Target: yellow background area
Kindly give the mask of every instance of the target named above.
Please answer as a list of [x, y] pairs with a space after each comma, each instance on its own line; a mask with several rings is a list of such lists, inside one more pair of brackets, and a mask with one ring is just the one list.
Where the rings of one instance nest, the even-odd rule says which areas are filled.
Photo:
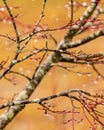
[[[66, 90], [76, 88], [83, 89], [93, 93], [102, 91], [104, 87], [104, 82], [102, 78], [97, 79], [97, 75], [94, 71], [91, 66], [87, 65], [80, 65], [66, 64], [67, 66], [72, 67], [71, 71], [78, 72], [88, 72], [92, 74], [88, 75], [79, 75], [76, 73], [71, 72], [58, 67], [53, 67], [47, 74], [39, 85], [36, 90], [32, 95], [30, 99], [44, 97]], [[65, 124], [63, 123], [71, 119], [71, 114], [44, 114], [45, 111], [38, 109], [42, 107], [36, 104], [26, 105], [25, 109], [20, 112], [6, 128], [6, 130], [72, 130], [72, 122]], [[29, 33], [39, 18], [42, 8], [43, 0], [7, 0], [8, 4], [12, 9], [11, 10], [13, 14], [16, 18], [15, 19], [19, 33], [22, 38], [28, 35], [28, 31]], [[42, 20], [40, 25], [44, 27], [45, 26], [51, 28], [59, 28], [65, 25], [69, 22], [70, 18], [70, 10], [68, 11], [65, 4], [68, 4], [68, 0], [47, 0], [45, 12], [45, 15]], [[18, 75], [8, 74], [7, 77], [11, 79], [13, 83], [10, 82], [3, 78], [0, 81], [0, 104], [13, 100], [17, 94], [22, 91], [28, 82], [26, 79]], [[15, 54], [16, 50], [16, 44], [8, 39], [1, 36], [0, 39], [0, 61], [7, 60], [7, 64], [4, 64], [6, 68]], [[6, 10], [2, 0], [0, 2], [0, 8], [4, 9], [4, 11], [0, 10], [0, 35], [8, 35], [15, 38], [13, 27], [10, 20], [8, 18], [8, 14]], [[87, 44], [77, 48], [72, 49], [69, 51], [74, 51], [78, 52], [81, 51], [87, 53], [96, 53], [104, 51], [104, 37], [100, 37], [94, 41], [92, 41]], [[36, 66], [38, 65], [38, 61], [33, 59], [37, 57], [38, 58], [42, 56], [42, 53], [32, 57], [33, 60], [29, 59], [23, 62], [16, 65], [12, 70], [18, 71], [27, 75], [31, 77], [34, 71]], [[40, 48], [45, 47], [45, 39], [38, 39], [34, 36], [27, 46], [23, 51], [19, 57], [20, 58], [26, 55], [34, 49], [32, 48]], [[70, 100], [62, 97], [51, 101], [48, 102], [54, 107], [55, 110], [71, 110]], [[62, 40], [67, 30], [56, 31], [50, 32], [55, 38], [59, 43]], [[87, 130], [90, 128], [90, 124], [85, 119], [81, 124], [75, 123], [75, 130], [83, 130], [81, 129]], [[74, 20], [78, 20], [83, 13], [86, 8], [80, 6], [79, 8], [74, 7]], [[85, 37], [91, 33], [92, 33], [92, 30], [89, 30], [73, 39], [76, 40]], [[50, 38], [48, 41], [48, 47], [55, 50], [55, 44]], [[104, 73], [103, 65], [95, 65], [103, 75]], [[83, 1], [85, 0], [79, 0], [80, 4], [86, 1], [89, 5], [89, 0]], [[79, 120], [79, 116], [80, 115], [76, 115], [76, 119]], [[0, 114], [4, 112], [4, 109], [0, 111]], [[80, 118], [83, 118], [82, 112]], [[99, 18], [103, 18], [102, 14]], [[17, 85], [13, 85], [14, 82]], [[78, 105], [80, 104], [75, 104]]]

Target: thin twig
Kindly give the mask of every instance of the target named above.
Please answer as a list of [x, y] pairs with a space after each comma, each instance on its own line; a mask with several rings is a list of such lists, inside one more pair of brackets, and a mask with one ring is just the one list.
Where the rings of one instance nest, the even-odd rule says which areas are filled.
[[98, 70], [95, 66], [96, 65], [92, 64], [90, 65], [94, 68], [93, 69], [98, 75], [99, 76], [103, 79], [104, 79], [104, 77]]
[[71, 20], [70, 18], [70, 23], [74, 22], [73, 21], [73, 12], [74, 14], [73, 9], [73, 0], [70, 0], [71, 4], [70, 7], [71, 9], [70, 14]]
[[7, 0], [3, 0], [9, 14], [11, 18], [11, 19], [14, 29], [17, 39], [17, 41], [18, 43], [20, 39], [19, 34], [17, 28], [16, 23], [13, 16], [9, 6], [8, 5], [6, 1]]
[[46, 1], [48, 0], [44, 0], [42, 10], [39, 18], [34, 27], [32, 32], [34, 32], [39, 24], [40, 24], [41, 21], [44, 16], [45, 6], [46, 8]]

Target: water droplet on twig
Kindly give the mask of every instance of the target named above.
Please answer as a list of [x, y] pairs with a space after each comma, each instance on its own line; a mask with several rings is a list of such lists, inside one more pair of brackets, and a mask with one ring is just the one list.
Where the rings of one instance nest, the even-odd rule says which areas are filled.
[[78, 77], [79, 76], [81, 76], [83, 75], [79, 72], [77, 72]]

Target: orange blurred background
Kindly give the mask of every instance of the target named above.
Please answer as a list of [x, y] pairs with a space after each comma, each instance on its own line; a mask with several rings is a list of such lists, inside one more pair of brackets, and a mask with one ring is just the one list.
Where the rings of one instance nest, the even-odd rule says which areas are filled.
[[[72, 71], [80, 72], [90, 72], [90, 75], [78, 75], [77, 73], [69, 72], [61, 68], [53, 67], [43, 79], [36, 90], [31, 97], [31, 99], [35, 98], [48, 96], [62, 91], [74, 88], [78, 88], [83, 89], [89, 91], [93, 93], [102, 91], [104, 87], [104, 82], [102, 78], [97, 79], [97, 74], [93, 71], [91, 66], [85, 65], [74, 65], [75, 67], [72, 68]], [[41, 106], [36, 104], [26, 105], [25, 109], [20, 112], [6, 128], [6, 130], [44, 130], [72, 130], [72, 126], [71, 122], [66, 124], [62, 123], [71, 118], [71, 114], [67, 115], [61, 114], [60, 115], [54, 114], [49, 115], [44, 113], [44, 111], [40, 110]], [[39, 18], [42, 8], [43, 0], [23, 0], [19, 1], [17, 0], [11, 1], [11, 0], [7, 0], [8, 4], [12, 9], [13, 15], [17, 17], [16, 22], [19, 32], [24, 38], [30, 30], [31, 31], [33, 26]], [[45, 12], [45, 17], [42, 19], [41, 26], [47, 26], [50, 28], [58, 28], [62, 26], [67, 24], [70, 18], [69, 17], [70, 11], [65, 7], [69, 0], [47, 0]], [[24, 78], [20, 76], [10, 74], [6, 76], [11, 79], [13, 83], [10, 82], [3, 78], [0, 82], [0, 104], [7, 102], [12, 100], [14, 94], [17, 94], [24, 88], [28, 81]], [[9, 59], [5, 67], [6, 67], [14, 55], [16, 50], [16, 44], [5, 38], [0, 37], [0, 61]], [[5, 10], [4, 5], [2, 1], [0, 1], [0, 6], [1, 8], [0, 13], [1, 17], [0, 28], [0, 35], [7, 34], [10, 36], [15, 37], [14, 31], [11, 22], [7, 18], [8, 14]], [[104, 42], [104, 37], [101, 37], [87, 44], [77, 48], [71, 49], [77, 52], [81, 50], [86, 53], [93, 53], [102, 52], [104, 49], [103, 40]], [[21, 72], [31, 77], [34, 71], [38, 61], [29, 59], [21, 63], [18, 64], [12, 69]], [[20, 57], [24, 56], [33, 50], [34, 47], [41, 48], [45, 46], [45, 40], [37, 39], [34, 37], [29, 43], [20, 56]], [[56, 110], [64, 110], [62, 109], [70, 110], [70, 103], [68, 100], [61, 97], [60, 99], [56, 99], [48, 102], [54, 106]], [[67, 30], [62, 30], [60, 31], [50, 32], [55, 38], [59, 42], [62, 40]], [[79, 8], [74, 8], [74, 20], [78, 20], [83, 13], [86, 8], [80, 6]], [[79, 130], [83, 129], [88, 130], [90, 126], [85, 119], [81, 124], [75, 123], [75, 130]], [[90, 30], [85, 33], [74, 38], [74, 40], [84, 37], [89, 34], [93, 30]], [[49, 39], [48, 44], [49, 48], [53, 48], [53, 50], [56, 46], [53, 41]], [[104, 73], [103, 65], [96, 65], [100, 72]], [[81, 5], [84, 1], [85, 2], [89, 3], [89, 0], [80, 0]], [[32, 57], [40, 57], [43, 55], [41, 54]], [[4, 109], [0, 111], [0, 113], [4, 113]], [[73, 65], [71, 64], [68, 66], [72, 67]], [[80, 117], [76, 116], [76, 120]], [[99, 126], [99, 130], [101, 129]]]

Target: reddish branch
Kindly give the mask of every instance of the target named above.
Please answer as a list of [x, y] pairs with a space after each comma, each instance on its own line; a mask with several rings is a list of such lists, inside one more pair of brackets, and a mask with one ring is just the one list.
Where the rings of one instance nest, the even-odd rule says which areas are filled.
[[[14, 101], [6, 103], [2, 105], [0, 105], [0, 109], [7, 107], [15, 106], [25, 104], [37, 103], [41, 105], [43, 107], [38, 109], [45, 111], [43, 112], [46, 114], [50, 113], [48, 114], [52, 115], [52, 113], [57, 114], [73, 114], [72, 119], [68, 120], [66, 123], [69, 123], [67, 122], [72, 121], [73, 123], [73, 127], [74, 125], [74, 121], [75, 121], [75, 122], [79, 123], [84, 120], [83, 119], [79, 119], [79, 122], [77, 119], [76, 121], [74, 119], [74, 116], [81, 114], [81, 107], [83, 111], [83, 115], [88, 121], [91, 125], [92, 126], [94, 127], [94, 124], [93, 126], [90, 120], [87, 116], [88, 116], [88, 114], [97, 122], [103, 126], [104, 126], [104, 124], [102, 120], [104, 117], [104, 113], [99, 111], [97, 108], [98, 108], [98, 106], [102, 105], [103, 107], [104, 103], [104, 96], [99, 94], [94, 94], [96, 95], [91, 94], [88, 92], [81, 90], [77, 89], [73, 89], [73, 90], [66, 91], [58, 93], [54, 95], [53, 95], [43, 98], [34, 99], [30, 100]], [[62, 97], [63, 96], [69, 98], [69, 102], [70, 101], [72, 106], [70, 106], [69, 110], [65, 109], [66, 110], [54, 110], [54, 106], [53, 106], [48, 103], [48, 99], [49, 100], [56, 98]], [[78, 108], [75, 104], [74, 105], [75, 101], [79, 102], [82, 106]], [[62, 122], [64, 123], [66, 122], [64, 122]]]

